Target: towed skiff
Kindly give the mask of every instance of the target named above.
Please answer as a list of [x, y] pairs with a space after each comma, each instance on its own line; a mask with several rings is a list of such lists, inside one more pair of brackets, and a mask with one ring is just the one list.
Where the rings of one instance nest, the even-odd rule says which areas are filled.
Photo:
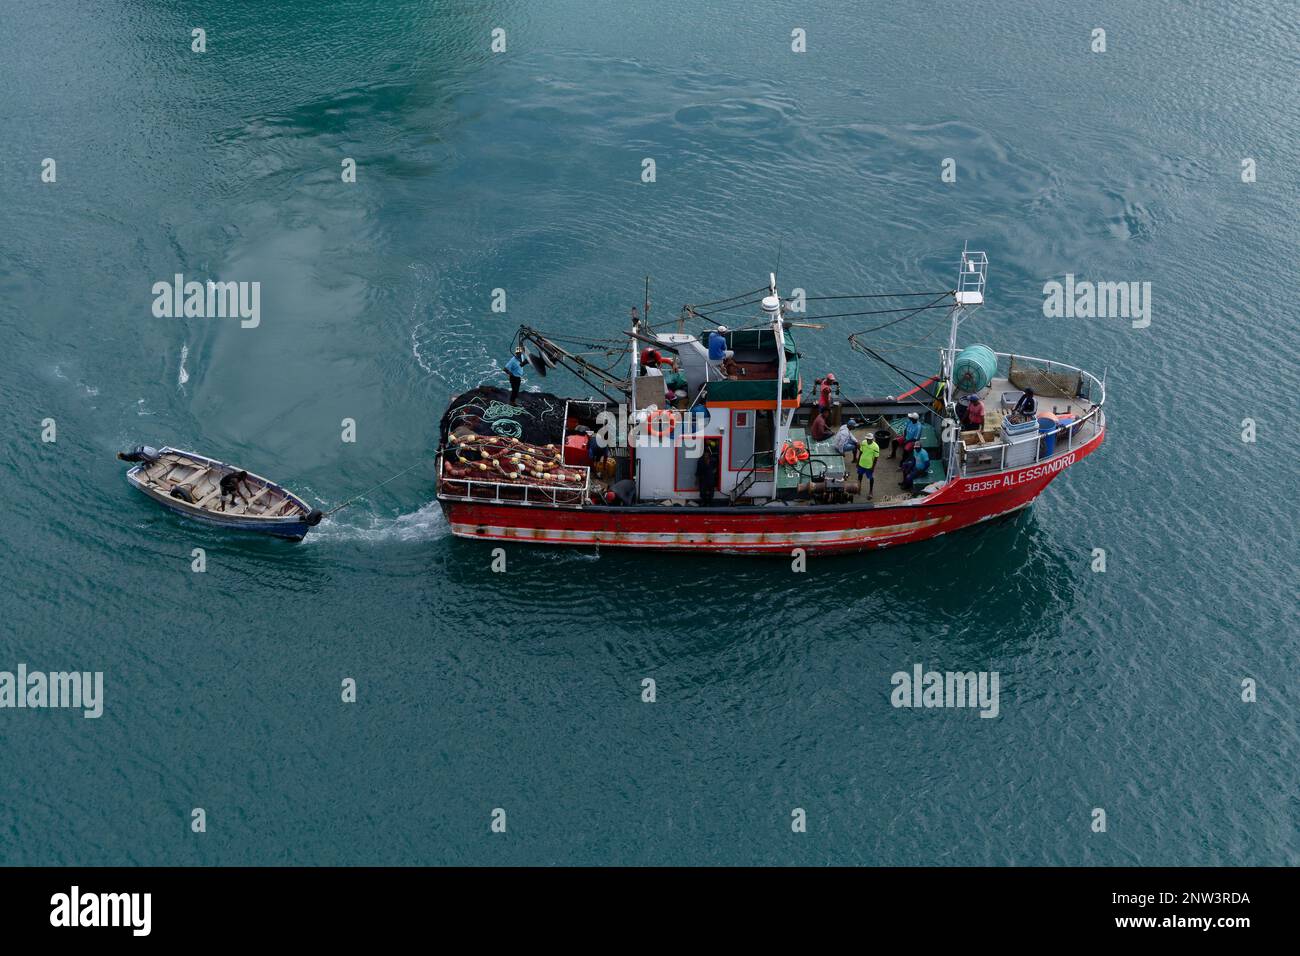
[[322, 519], [322, 514], [301, 498], [266, 478], [249, 472], [239, 489], [245, 494], [222, 497], [220, 484], [222, 477], [240, 472], [239, 468], [199, 454], [166, 447], [156, 451], [144, 446], [117, 457], [135, 464], [127, 473], [128, 481], [151, 498], [178, 514], [230, 529], [258, 532], [299, 541]]

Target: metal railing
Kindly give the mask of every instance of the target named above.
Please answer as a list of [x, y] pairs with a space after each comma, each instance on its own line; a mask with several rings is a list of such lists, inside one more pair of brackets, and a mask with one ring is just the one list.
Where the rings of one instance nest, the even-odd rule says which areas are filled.
[[[451, 500], [474, 501], [485, 501], [491, 503], [520, 503], [537, 506], [581, 506], [587, 503], [590, 493], [591, 472], [588, 466], [565, 466], [572, 468], [580, 468], [583, 473], [583, 484], [557, 485], [501, 480], [465, 478], [443, 474], [443, 457], [440, 452], [436, 458], [438, 482], [438, 497]], [[457, 494], [448, 490], [449, 485], [464, 486], [465, 494]], [[508, 489], [507, 495], [502, 495], [502, 489]]]
[[[1048, 432], [1036, 431], [1032, 434], [991, 444], [969, 445], [963, 440], [958, 439], [960, 472], [963, 476], [998, 473], [1007, 469], [1006, 462], [1010, 448], [1030, 442], [1036, 442], [1033, 458], [1012, 467], [1023, 467], [1066, 454], [1095, 437], [1104, 427], [1105, 381], [1080, 368], [1055, 361], [1008, 353], [994, 353], [998, 359], [998, 373], [1003, 373], [1002, 359], [1007, 359], [1007, 376], [1012, 364], [1017, 361], [1034, 364], [1045, 373], [1079, 373], [1080, 387], [1077, 397], [1086, 399], [1093, 405], [1083, 417]], [[1045, 438], [1050, 435], [1055, 437], [1052, 453], [1045, 456]]]
[[733, 503], [742, 497], [758, 480], [760, 472], [770, 473], [775, 481], [774, 463], [776, 458], [773, 450], [755, 450], [735, 473], [744, 475], [728, 493], [730, 499]]

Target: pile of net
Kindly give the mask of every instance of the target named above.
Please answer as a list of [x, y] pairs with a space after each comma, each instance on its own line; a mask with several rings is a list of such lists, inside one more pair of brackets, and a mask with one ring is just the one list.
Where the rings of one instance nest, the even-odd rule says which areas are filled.
[[538, 392], [521, 392], [513, 403], [509, 402], [508, 390], [490, 386], [480, 386], [453, 398], [441, 421], [440, 428], [441, 444], [445, 446], [451, 433], [471, 432], [478, 435], [508, 437], [539, 446], [563, 442], [566, 400], [551, 394]]
[[587, 481], [587, 469], [564, 464], [562, 453], [556, 444], [535, 445], [507, 436], [486, 436], [460, 429], [450, 434], [443, 454], [443, 477], [453, 481], [457, 479], [510, 484], [525, 484], [582, 490]]

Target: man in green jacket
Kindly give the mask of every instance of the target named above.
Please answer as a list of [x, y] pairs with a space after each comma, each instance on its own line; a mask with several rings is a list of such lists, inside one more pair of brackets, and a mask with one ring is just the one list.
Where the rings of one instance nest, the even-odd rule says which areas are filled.
[[859, 449], [857, 470], [859, 482], [865, 477], [869, 484], [868, 499], [872, 499], [874, 492], [874, 467], [880, 455], [880, 448], [873, 435], [869, 433], [863, 440]]

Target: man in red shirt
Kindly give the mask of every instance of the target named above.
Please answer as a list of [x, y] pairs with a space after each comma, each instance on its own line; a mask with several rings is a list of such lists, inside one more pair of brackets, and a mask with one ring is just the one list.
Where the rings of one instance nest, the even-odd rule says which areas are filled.
[[832, 386], [836, 383], [836, 379], [833, 373], [829, 373], [821, 380], [818, 404], [819, 410], [823, 413], [828, 412], [830, 407], [832, 390]]
[[832, 431], [827, 423], [824, 410], [819, 409], [818, 413], [813, 420], [810, 427], [810, 435], [813, 441], [818, 442], [824, 441], [832, 435]]
[[662, 355], [656, 348], [647, 348], [642, 350], [641, 357], [641, 365], [643, 374], [649, 368], [659, 368], [664, 362]]

